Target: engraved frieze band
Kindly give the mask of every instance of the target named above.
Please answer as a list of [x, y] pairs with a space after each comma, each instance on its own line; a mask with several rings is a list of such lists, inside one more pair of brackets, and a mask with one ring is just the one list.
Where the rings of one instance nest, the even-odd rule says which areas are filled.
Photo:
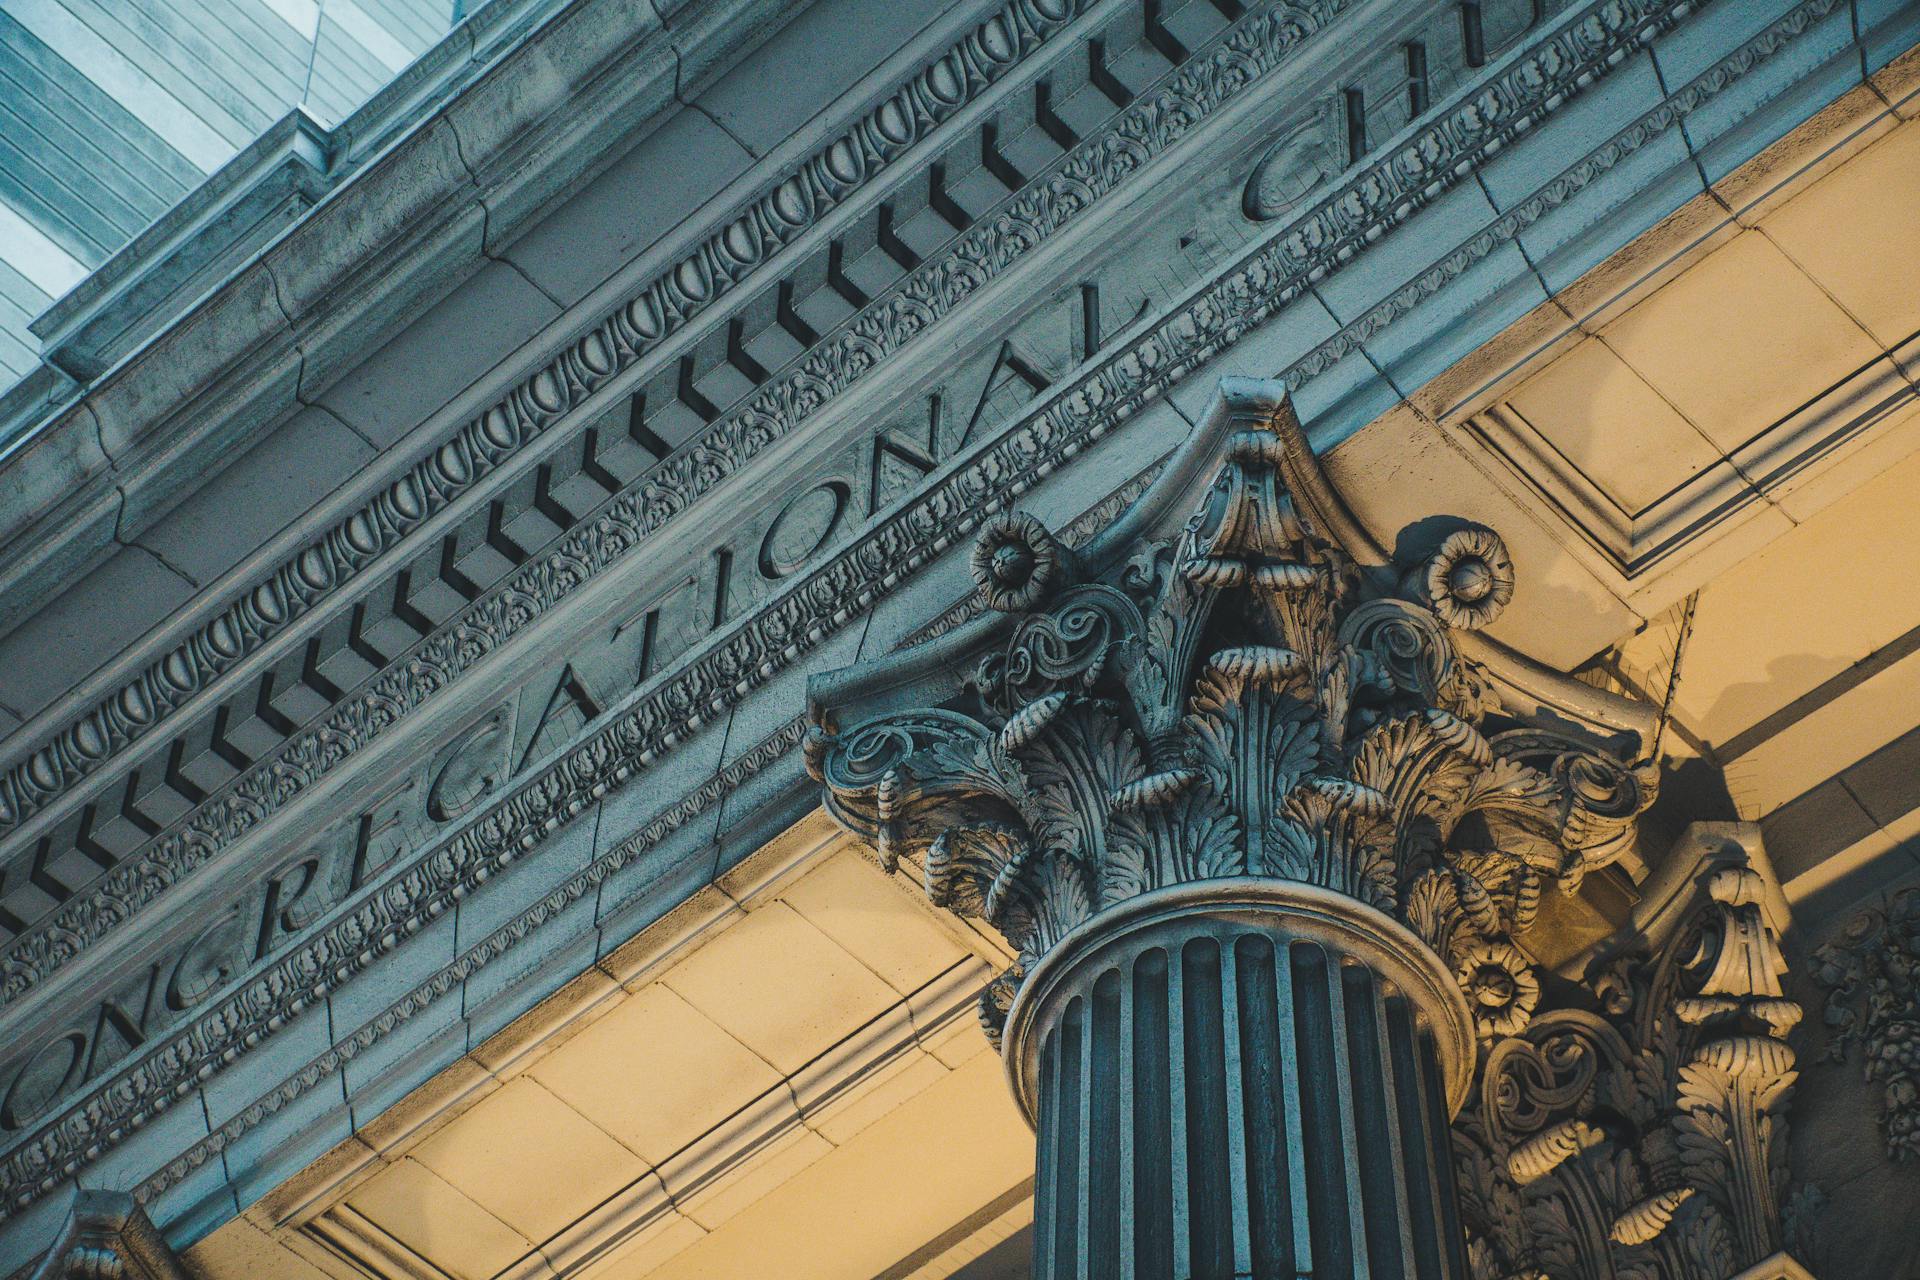
[[[224, 789], [186, 821], [9, 947], [0, 969], [0, 999], [15, 999], [81, 948], [302, 790], [405, 713], [437, 693], [469, 666], [578, 585], [581, 564], [592, 573], [624, 555], [665, 516], [684, 507], [686, 490], [653, 477], [638, 491], [601, 508], [590, 526], [476, 603], [458, 625], [437, 633], [330, 718]], [[1612, 65], [1620, 49], [1648, 41], [1692, 6], [1654, 7], [1649, 18], [1596, 5], [1596, 23], [1569, 23], [1477, 95], [1372, 165], [1344, 188], [1320, 202], [1301, 223], [1284, 225], [1248, 262], [1183, 311], [1169, 316], [1130, 355], [1156, 362], [1149, 370], [1113, 372], [1113, 361], [1095, 375], [1125, 388], [1115, 400], [1139, 403], [1302, 292], [1314, 278], [1346, 262], [1384, 227], [1404, 220], [1456, 181], [1474, 157], [1492, 153]], [[1092, 150], [1083, 183], [1112, 183], [1144, 161], [1135, 158], [1114, 169], [1111, 155], [1128, 156], [1149, 143], [1163, 148], [1245, 80], [1192, 70], [1122, 120], [1151, 121], [1142, 137]], [[1212, 56], [1218, 64], [1236, 66], [1263, 50], [1270, 67], [1300, 36], [1293, 26], [1278, 23], [1239, 32]], [[873, 342], [888, 346], [885, 326], [852, 341], [843, 373], [851, 380], [864, 370]], [[900, 313], [906, 332], [917, 332], [927, 308], [936, 314], [952, 303], [942, 287]], [[679, 479], [697, 486], [706, 463], [732, 454], [699, 450], [681, 455], [690, 471]], [[1050, 226], [1050, 198], [1034, 192], [1034, 217], [1018, 227]], [[999, 251], [982, 242], [977, 271], [990, 278]], [[751, 437], [762, 418], [750, 410], [729, 422]], [[1338, 345], [1350, 347], [1366, 334], [1338, 334]], [[1362, 324], [1383, 323], [1383, 303]]]
[[0, 836], [5, 834], [158, 727], [168, 716], [331, 594], [362, 575], [432, 515], [455, 502], [606, 386], [719, 303], [734, 288], [856, 192], [899, 163], [938, 127], [1008, 74], [1091, 5], [1091, 0], [1009, 0], [845, 131], [724, 220], [721, 226], [477, 417], [462, 425], [390, 486], [242, 593], [175, 647], [22, 757], [0, 767]]
[[1308, 20], [1292, 13], [1249, 18], [1201, 56], [1202, 68], [1177, 74], [1099, 134], [1078, 146], [996, 215], [911, 274], [745, 403], [589, 515], [579, 528], [468, 606], [325, 716], [208, 798], [188, 816], [10, 944], [0, 965], [0, 1004], [15, 999], [99, 935], [286, 804], [564, 598], [687, 510], [693, 500], [734, 474], [762, 449], [798, 428], [830, 398], [867, 376], [879, 360], [903, 347], [1170, 146], [1276, 65], [1311, 32]]

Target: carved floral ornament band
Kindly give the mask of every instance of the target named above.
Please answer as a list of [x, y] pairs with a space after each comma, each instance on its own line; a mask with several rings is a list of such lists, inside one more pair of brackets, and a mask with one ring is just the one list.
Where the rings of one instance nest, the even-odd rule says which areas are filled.
[[1410, 1004], [1445, 1077], [1470, 1274], [1477, 1277], [1618, 1276], [1724, 1277], [1781, 1255], [1785, 1103], [1796, 1072], [1783, 1036], [1800, 1015], [1778, 986], [1783, 967], [1764, 878], [1730, 845], [1700, 854], [1685, 885], [1687, 910], [1608, 948], [1576, 984], [1540, 968], [1526, 946], [1546, 894], [1568, 893], [1631, 847], [1658, 773], [1606, 723], [1528, 717], [1536, 702], [1498, 696], [1516, 682], [1503, 646], [1461, 637], [1494, 621], [1514, 597], [1514, 568], [1497, 533], [1459, 527], [1417, 562], [1394, 564], [1346, 510], [1317, 464], [1280, 385], [1228, 379], [1215, 412], [1231, 418], [1220, 465], [1182, 528], [1159, 516], [1174, 494], [1191, 502], [1205, 473], [1178, 459], [1106, 537], [1076, 554], [1026, 514], [997, 517], [981, 533], [970, 563], [990, 614], [917, 650], [814, 680], [807, 759], [835, 818], [871, 843], [885, 865], [918, 864], [933, 901], [996, 927], [1019, 958], [982, 996], [982, 1021], [1005, 1046], [1017, 1095], [1041, 1126], [1042, 1219], [1052, 1147], [1026, 1041], [1059, 971], [1168, 901], [1208, 894], [1244, 919], [1257, 901], [1281, 934], [1335, 916], [1373, 942], [1338, 952]]

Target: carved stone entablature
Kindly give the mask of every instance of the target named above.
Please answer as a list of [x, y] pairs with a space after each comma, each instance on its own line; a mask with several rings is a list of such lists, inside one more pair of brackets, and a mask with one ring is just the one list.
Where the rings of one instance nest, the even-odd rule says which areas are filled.
[[[158, 833], [147, 833], [91, 883], [61, 886], [61, 901], [6, 948], [0, 1003], [17, 1002], [206, 864], [369, 754], [429, 704], [444, 705], [469, 672], [618, 563], [631, 566], [636, 550], [776, 440], [791, 436], [831, 398], [861, 382], [1048, 239], [1083, 222], [1143, 166], [1193, 135], [1207, 119], [1267, 94], [1274, 73], [1346, 5], [1252, 7], [1154, 92], [1141, 96], [996, 214], [940, 250], [793, 366], [715, 420], [659, 467], [646, 470], [547, 552], [499, 580], [348, 698], [306, 725]], [[1671, 0], [1593, 1], [1579, 20], [1557, 23], [1524, 58], [1505, 60], [1490, 80], [1291, 217], [1275, 223], [1252, 255], [1077, 376], [1072, 393], [1050, 398], [1017, 426], [1052, 445], [1063, 431], [1090, 438], [1222, 351], [1328, 273], [1344, 269], [1372, 244], [1627, 59], [1624, 54], [1677, 25], [1696, 7]], [[487, 437], [471, 459], [461, 438], [421, 456], [418, 491], [384, 493], [348, 522], [379, 538], [382, 557], [423, 521], [503, 468], [522, 449], [598, 419], [641, 355], [625, 303], [462, 431]], [[1552, 184], [1322, 343], [1288, 375], [1297, 383], [1350, 357], [1364, 337], [1423, 301], [1643, 143], [1639, 131], [1582, 170]], [[47, 823], [72, 787], [156, 726], [97, 734], [67, 726], [79, 735], [31, 768], [17, 759], [6, 776], [45, 772], [21, 811], [21, 822]], [[845, 600], [836, 600], [796, 627], [750, 618], [751, 641], [771, 653], [745, 664], [754, 672], [790, 661], [793, 636], [837, 626]], [[703, 668], [648, 696], [678, 726], [686, 706], [736, 701], [743, 678], [734, 670], [714, 676], [717, 695], [689, 687], [708, 678]], [[250, 617], [239, 626], [231, 663], [249, 662], [284, 624]], [[318, 595], [284, 599], [273, 584], [233, 597], [287, 605], [286, 626], [317, 608]], [[370, 583], [372, 560], [354, 560], [353, 572], [327, 578], [326, 593]], [[453, 456], [475, 468], [471, 484], [439, 473]], [[1754, 62], [1745, 52], [1712, 82], [1723, 88]], [[488, 434], [498, 412], [516, 424], [507, 445]], [[886, 524], [903, 539], [924, 537], [901, 513]], [[272, 571], [298, 577], [305, 552]], [[396, 581], [364, 589], [394, 599]]]
[[55, 1243], [32, 1274], [32, 1280], [191, 1280], [188, 1273], [130, 1193], [83, 1190], [76, 1192], [70, 1216]]
[[1733, 824], [1696, 824], [1669, 857], [1626, 935], [1592, 952], [1574, 982], [1559, 981], [1527, 1027], [1489, 1047], [1472, 1102], [1455, 1123], [1454, 1136], [1472, 1274], [1478, 1278], [1722, 1280], [1738, 1275], [1797, 1276], [1806, 1274], [1784, 1251], [1788, 1103], [1797, 1075], [1795, 1055], [1784, 1039], [1802, 1012], [1782, 994], [1784, 900], [1742, 843], [1754, 829]]
[[920, 862], [934, 900], [995, 925], [1021, 955], [1017, 969], [984, 999], [990, 1027], [1022, 975], [1077, 925], [1151, 890], [1228, 876], [1273, 879], [1331, 890], [1401, 920], [1457, 980], [1482, 1041], [1522, 1031], [1540, 996], [1541, 978], [1519, 941], [1547, 892], [1572, 890], [1631, 843], [1633, 820], [1652, 799], [1653, 775], [1605, 749], [1600, 736], [1521, 722], [1505, 714], [1480, 663], [1464, 655], [1455, 636], [1490, 623], [1514, 595], [1513, 567], [1496, 533], [1461, 528], [1416, 564], [1364, 563], [1337, 541], [1334, 497], [1284, 397], [1273, 384], [1229, 382], [1221, 412], [1234, 419], [1218, 472], [1183, 529], [1079, 559], [1029, 516], [1002, 516], [983, 531], [971, 565], [998, 622], [987, 621], [967, 676], [940, 704], [874, 713], [832, 676], [817, 684], [809, 760], [838, 819], [873, 843], [886, 863]]
[[1908, 888], [1892, 896], [1885, 904], [1856, 913], [1835, 940], [1819, 948], [1813, 957], [1815, 980], [1828, 991], [1822, 1018], [1831, 1032], [1824, 1060], [1845, 1062], [1857, 1047], [1868, 1081], [1884, 1088], [1882, 1119], [1890, 1157], [1896, 1161], [1920, 1160], [1920, 888]]
[[[721, 641], [633, 693], [634, 701], [583, 728], [577, 747], [550, 766], [539, 756], [484, 806], [462, 828], [430, 832], [391, 865], [391, 883], [365, 886], [358, 898], [303, 929], [276, 939], [277, 949], [205, 996], [204, 1002], [178, 1014], [161, 1008], [142, 1028], [149, 1038], [123, 1057], [107, 1053], [75, 1055], [100, 1076], [74, 1080], [72, 1088], [11, 1137], [0, 1178], [9, 1191], [0, 1218], [16, 1212], [152, 1120], [177, 1098], [193, 1098], [185, 1083], [242, 1058], [336, 985], [390, 963], [391, 955], [475, 887], [550, 838], [561, 815], [624, 786], [667, 787], [666, 778], [647, 772], [663, 751], [685, 739], [689, 706], [706, 716], [726, 714], [772, 673], [791, 668], [851, 617], [857, 626], [865, 607], [945, 549], [945, 539], [969, 536], [969, 521], [1013, 498], [1021, 486], [1042, 482], [1113, 429], [1124, 416], [1175, 387], [1189, 372], [1205, 368], [1307, 286], [1351, 260], [1365, 261], [1369, 243], [1393, 243], [1388, 234], [1463, 174], [1469, 185], [1478, 162], [1523, 134], [1530, 136], [1583, 86], [1597, 84], [1611, 67], [1644, 67], [1645, 59], [1628, 56], [1698, 7], [1664, 0], [1618, 5], [1586, 4], [1577, 20], [1554, 26], [1552, 43], [1497, 64], [1499, 114], [1488, 120], [1479, 110], [1479, 85], [1472, 100], [1442, 99], [1434, 119], [1411, 129], [1373, 164], [1351, 166], [1328, 191], [1303, 196], [1297, 208], [1312, 220], [1295, 223], [1292, 212], [1273, 221], [1244, 256], [1218, 268], [1198, 287], [1066, 377], [1056, 393], [1030, 405], [977, 452], [936, 476], [926, 495], [880, 518], [874, 532], [857, 544], [825, 546], [804, 581], [796, 580], [774, 607], [742, 619]], [[547, 618], [573, 584], [604, 572], [616, 553], [625, 556], [656, 530], [649, 504], [618, 499], [617, 514], [504, 579], [500, 590], [465, 607], [408, 658], [372, 679], [364, 699], [326, 712], [303, 730], [298, 747], [262, 760], [211, 808], [186, 816], [125, 859], [126, 864], [86, 891], [9, 957], [22, 994], [41, 999], [33, 990], [135, 920], [167, 891], [245, 839], [262, 839], [265, 819], [304, 821], [311, 808], [280, 818], [295, 802], [329, 808], [342, 793], [315, 789], [336, 761], [352, 759], [362, 778], [380, 771], [372, 748], [377, 736], [446, 694], [455, 678], [491, 691], [496, 680], [465, 673], [536, 620]], [[1808, 0], [1735, 51], [1591, 153], [1570, 157], [1575, 165], [1502, 212], [1499, 221], [1458, 242], [1440, 261], [1340, 328], [1287, 371], [1293, 386], [1351, 362], [1363, 342], [1375, 342], [1383, 326], [1418, 312], [1437, 292], [1473, 277], [1475, 267], [1496, 252], [1511, 255], [1514, 238], [1650, 149], [1671, 140], [1676, 123], [1710, 104], [1721, 111], [1729, 95], [1749, 93], [1749, 71], [1800, 47], [1797, 34], [1810, 21], [1834, 10], [1833, 0]], [[440, 968], [428, 972], [360, 1027], [341, 1031], [306, 1068], [261, 1082], [259, 1099], [195, 1145], [163, 1174], [177, 1182], [276, 1110], [320, 1088], [337, 1086], [339, 1064], [377, 1045], [390, 1049], [394, 1033], [417, 1031], [416, 1016], [434, 1001], [462, 1000], [463, 981], [529, 938], [553, 936], [558, 902], [594, 902], [597, 879], [647, 853], [648, 841], [636, 833], [545, 898], [532, 901], [500, 932], [467, 946]], [[1086, 156], [1115, 160], [1086, 166], [1102, 185], [1083, 185], [1078, 167], [1073, 182], [1048, 188], [1073, 194], [1073, 202], [1035, 195], [1040, 208], [1098, 209], [1085, 192], [1110, 202], [1122, 172], [1118, 161], [1152, 156], [1230, 101], [1270, 100], [1272, 72], [1243, 81], [1214, 73], [1211, 61], [1162, 94], [1146, 94], [1115, 123], [1134, 133], [1119, 136], [1106, 129], [1085, 139]], [[1453, 630], [1447, 637], [1455, 652], [1476, 666], [1500, 703], [1499, 713], [1526, 720], [1528, 698], [1582, 704], [1574, 716], [1606, 730], [1634, 729], [1642, 714], [1633, 704], [1605, 702], [1583, 686], [1557, 682], [1490, 644], [1483, 633]], [[962, 236], [922, 266], [931, 278], [959, 282], [937, 298], [937, 311], [915, 294], [907, 299], [916, 315], [941, 316], [1063, 223], [994, 218], [992, 235]], [[735, 785], [794, 743], [783, 728], [743, 759], [732, 762], [645, 829], [658, 832], [720, 805], [718, 789]], [[659, 497], [660, 511], [677, 512], [715, 476], [729, 475], [750, 450], [725, 451], [726, 467], [698, 467], [717, 455], [700, 442], [681, 456], [699, 472], [694, 490], [676, 481], [677, 469], [637, 482]], [[625, 366], [594, 381], [566, 380], [568, 423], [601, 422], [601, 398], [621, 394], [634, 373]], [[899, 367], [875, 358], [869, 329], [858, 331], [849, 368], [897, 384]], [[1370, 555], [1333, 523], [1321, 524], [1373, 582], [1385, 558]], [[1278, 11], [1253, 6], [1244, 21], [1274, 35], [1285, 34]], [[540, 429], [520, 437], [527, 447], [573, 429], [558, 418], [541, 418]], [[1118, 571], [1114, 556], [1087, 554], [1084, 568], [1097, 579]], [[743, 428], [731, 414], [713, 425], [715, 440], [732, 440]], [[1244, 49], [1221, 46], [1217, 63], [1228, 70], [1246, 62]], [[949, 332], [947, 327], [909, 329], [889, 321], [884, 332], [919, 335]], [[1398, 581], [1377, 587], [1405, 601], [1417, 588]], [[779, 418], [769, 430], [782, 437], [798, 428], [798, 419]], [[1272, 68], [1293, 44], [1282, 42], [1257, 65]], [[259, 846], [262, 858], [295, 844], [277, 839]], [[131, 952], [100, 950], [102, 971]], [[13, 1064], [39, 1046], [32, 1042], [9, 1047]], [[334, 585], [360, 590], [364, 575], [358, 570]], [[15, 1007], [27, 1026], [38, 1026], [38, 1010]], [[402, 541], [397, 535], [381, 554], [397, 562]], [[570, 346], [554, 357], [570, 368], [579, 364]], [[948, 262], [970, 263], [977, 255], [982, 269], [955, 271]], [[905, 291], [874, 299], [874, 307], [891, 306]], [[100, 1010], [89, 1004], [77, 1012], [91, 1021]], [[1154, 528], [1156, 539], [1172, 538], [1176, 529]], [[123, 792], [116, 781], [100, 794], [117, 797]], [[738, 438], [764, 441], [757, 428]], [[390, 598], [384, 587], [365, 586], [368, 592]], [[48, 809], [33, 820], [51, 822]], [[1208, 90], [1188, 99], [1188, 88]], [[148, 919], [173, 919], [162, 911]]]

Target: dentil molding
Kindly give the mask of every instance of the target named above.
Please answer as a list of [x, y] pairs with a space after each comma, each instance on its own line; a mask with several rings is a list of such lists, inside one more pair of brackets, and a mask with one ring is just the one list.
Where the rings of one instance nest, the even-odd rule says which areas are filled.
[[426, 450], [417, 462], [372, 499], [233, 594], [222, 609], [115, 689], [0, 769], [0, 837], [165, 724], [172, 714], [335, 592], [358, 580], [422, 524], [532, 445], [592, 396], [727, 298], [748, 276], [917, 149], [917, 145], [1072, 22], [1094, 0], [1011, 0], [893, 91], [854, 125], [732, 213], [713, 231], [471, 420]]
[[[916, 270], [750, 398], [594, 512], [565, 539], [466, 607], [381, 674], [12, 942], [0, 964], [0, 1004], [12, 1001], [110, 928], [296, 797], [612, 564], [626, 559], [690, 507], [1001, 275], [1272, 70], [1349, 0], [1323, 0], [1315, 9], [1250, 16], [1101, 132], [1078, 145], [999, 212]], [[619, 309], [355, 514], [290, 560], [195, 636], [128, 686], [0, 778], [0, 807], [47, 803], [156, 715], [162, 685], [186, 699], [415, 528], [626, 371], [699, 307], [656, 308], [649, 293]], [[698, 257], [656, 280], [652, 289], [719, 293], [730, 276]], [[814, 158], [819, 173], [832, 173], [827, 157], [844, 153], [844, 165], [882, 167], [845, 138]], [[779, 188], [755, 207], [776, 207]]]

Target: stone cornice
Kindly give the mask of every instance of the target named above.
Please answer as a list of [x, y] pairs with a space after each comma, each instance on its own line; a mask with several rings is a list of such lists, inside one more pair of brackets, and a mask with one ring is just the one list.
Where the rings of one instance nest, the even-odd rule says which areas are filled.
[[[764, 450], [804, 425], [830, 398], [868, 377], [882, 360], [913, 341], [1246, 90], [1310, 35], [1309, 17], [1286, 11], [1250, 17], [1096, 136], [1079, 145], [990, 219], [910, 275], [751, 398], [588, 516], [556, 549], [531, 562], [453, 618], [345, 702], [11, 945], [0, 967], [0, 1003], [11, 1002], [70, 957], [319, 780], [592, 578], [622, 560]], [[669, 314], [645, 309], [682, 289], [687, 275], [677, 268], [596, 327], [374, 501], [297, 557], [136, 682], [147, 705], [176, 684], [192, 689], [194, 669], [238, 662], [252, 646], [247, 638], [270, 634], [363, 559], [369, 561], [525, 440], [540, 433], [636, 361], [649, 342], [636, 316]], [[112, 724], [130, 719], [117, 696], [46, 751], [9, 770], [5, 783], [26, 800], [34, 760], [72, 769], [89, 759], [88, 743], [113, 741]], [[723, 231], [686, 262], [712, 268], [728, 233]], [[780, 187], [756, 206], [770, 222]], [[832, 148], [809, 163], [824, 175]], [[861, 124], [876, 134], [884, 107]], [[718, 292], [717, 277], [705, 277], [705, 292]]]
[[1009, 0], [967, 35], [884, 96], [878, 105], [792, 169], [765, 181], [756, 195], [718, 220], [715, 228], [473, 418], [428, 447], [408, 469], [370, 499], [252, 581], [238, 587], [158, 656], [0, 765], [0, 836], [6, 835], [149, 736], [221, 677], [288, 630], [328, 598], [357, 582], [435, 514], [460, 501], [599, 393], [729, 298], [737, 286], [818, 225], [821, 219], [919, 150], [930, 135], [1064, 29], [1092, 1]]
[[[84, 386], [179, 315], [183, 284], [219, 261], [245, 258], [266, 245], [283, 227], [277, 219], [257, 220], [257, 211], [291, 197], [302, 212], [357, 175], [362, 165], [415, 125], [421, 117], [483, 79], [496, 59], [558, 10], [565, 0], [513, 0], [491, 4], [460, 23], [337, 125], [329, 127], [297, 105], [29, 324], [29, 331], [42, 340], [42, 360]], [[0, 397], [0, 438], [10, 437], [18, 420], [7, 412], [8, 397]]]
[[[343, 366], [412, 305], [482, 265], [475, 229], [503, 236], [514, 220], [493, 211], [508, 197], [525, 204], [568, 188], [604, 157], [608, 130], [631, 137], [658, 122], [674, 99], [677, 60], [734, 56], [772, 31], [781, 0], [701, 0], [665, 27], [647, 0], [574, 0], [525, 37], [516, 27], [502, 46], [472, 51], [489, 64], [455, 97], [397, 135], [377, 122], [349, 120], [339, 151], [362, 165], [354, 177], [154, 337], [29, 431], [9, 441], [0, 460], [27, 492], [57, 495], [50, 503], [8, 512], [0, 595], [13, 619], [75, 570], [92, 562], [115, 534], [199, 475], [197, 464], [297, 408], [295, 383]], [[530, 62], [568, 79], [569, 92], [556, 99], [524, 96]], [[462, 104], [486, 106], [500, 118], [487, 131], [455, 128]], [[402, 96], [420, 91], [412, 74], [403, 74], [391, 91]]]
[[[1288, 258], [1283, 244], [1269, 241], [1142, 337], [1037, 406], [1034, 412], [945, 474], [927, 498], [902, 512], [899, 527], [940, 530], [950, 544], [990, 504], [1006, 501], [1017, 482], [1031, 483], [1047, 470], [1035, 459], [1071, 456], [1118, 419], [1227, 346], [1282, 301]], [[866, 600], [934, 553], [929, 542], [915, 556], [886, 554], [900, 543], [881, 543], [878, 531], [777, 601], [766, 627], [779, 643], [762, 638], [744, 644], [738, 631], [691, 660], [647, 701], [659, 706], [669, 692], [678, 707], [713, 705], [759, 683], [766, 656], [788, 660], [809, 648]], [[247, 1033], [221, 1031], [218, 1011], [192, 1031], [169, 1039], [170, 1048], [144, 1058], [126, 1074], [144, 1077], [130, 1087], [124, 1078], [93, 1092], [8, 1156], [7, 1183], [18, 1188], [16, 1207], [86, 1160], [106, 1135], [165, 1105], [172, 1088], [164, 1081], [190, 1075], [194, 1061], [219, 1059], [214, 1043]], [[645, 705], [635, 705], [521, 792], [490, 810], [481, 823], [503, 848], [524, 840], [529, 846], [559, 825], [574, 787], [607, 787], [608, 769], [631, 768], [646, 725]], [[1534, 199], [1535, 216], [1569, 197], [1585, 180], [1627, 153], [1617, 146], [1611, 161], [1584, 161]], [[1410, 286], [1406, 306], [1435, 291], [1475, 259], [1463, 246], [1457, 268], [1430, 272]], [[283, 979], [258, 976], [247, 985], [267, 999], [223, 1002], [229, 1016], [254, 1007], [264, 1015]], [[1702, 79], [1728, 85], [1758, 59], [1748, 55], [1730, 75], [1717, 68]], [[973, 514], [944, 525], [939, 515], [957, 497]], [[1825, 11], [1816, 2], [1794, 13]], [[304, 961], [286, 973], [312, 972]]]

